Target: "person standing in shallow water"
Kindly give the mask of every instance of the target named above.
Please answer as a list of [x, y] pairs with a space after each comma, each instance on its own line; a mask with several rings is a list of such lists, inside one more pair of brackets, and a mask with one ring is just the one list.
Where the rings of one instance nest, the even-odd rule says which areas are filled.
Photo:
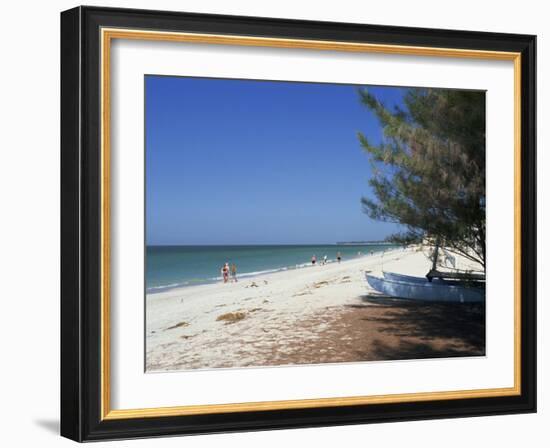
[[314, 254], [311, 259], [312, 266], [313, 265], [317, 264], [316, 263], [316, 257]]
[[339, 252], [337, 252], [337, 260], [339, 264], [341, 261], [341, 253]]
[[222, 278], [223, 278], [223, 282], [226, 283], [228, 282], [229, 274], [229, 266], [227, 262], [223, 265], [223, 266], [221, 270]]
[[232, 263], [231, 268], [231, 277], [233, 282], [237, 282], [237, 267], [235, 263]]

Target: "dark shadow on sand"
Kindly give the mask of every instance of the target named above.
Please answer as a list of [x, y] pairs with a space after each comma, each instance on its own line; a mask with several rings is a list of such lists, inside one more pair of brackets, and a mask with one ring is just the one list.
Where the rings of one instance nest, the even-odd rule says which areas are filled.
[[[400, 339], [398, 346], [385, 344], [381, 339], [374, 340], [371, 348], [378, 359], [410, 359], [467, 356], [485, 356], [485, 303], [446, 303], [424, 302], [393, 298], [381, 295], [363, 295], [361, 304], [348, 306], [352, 308], [359, 308], [376, 307], [383, 312], [361, 318], [361, 320], [377, 324], [378, 331]], [[430, 342], [434, 339], [445, 339], [452, 342], [439, 349], [435, 348]], [[413, 337], [414, 341], [406, 340]]]

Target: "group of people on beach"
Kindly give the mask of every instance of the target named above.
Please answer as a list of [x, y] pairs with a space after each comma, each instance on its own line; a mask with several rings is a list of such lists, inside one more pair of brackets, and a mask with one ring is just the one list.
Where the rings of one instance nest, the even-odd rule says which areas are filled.
[[233, 282], [237, 282], [237, 267], [235, 263], [231, 263], [231, 267], [228, 262], [225, 262], [221, 269], [221, 273], [222, 277], [224, 283]]
[[[224, 283], [237, 282], [237, 266], [235, 263], [231, 263], [231, 265], [227, 262], [225, 262], [221, 269], [221, 276]], [[328, 263], [328, 258], [325, 254], [321, 260], [320, 265], [324, 265]], [[317, 262], [317, 258], [314, 254], [311, 259], [311, 264], [316, 266]], [[340, 252], [337, 252], [336, 259], [339, 264], [342, 260], [342, 256]]]
[[[324, 265], [328, 262], [328, 258], [325, 254], [321, 260], [320, 265]], [[317, 259], [316, 255], [313, 255], [311, 259], [312, 266], [317, 264]], [[341, 253], [339, 252], [337, 252], [337, 262], [340, 263], [342, 258]]]

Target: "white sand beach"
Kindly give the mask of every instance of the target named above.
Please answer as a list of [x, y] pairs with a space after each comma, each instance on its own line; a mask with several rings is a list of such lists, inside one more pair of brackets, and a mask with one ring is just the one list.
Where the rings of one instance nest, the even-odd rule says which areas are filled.
[[[380, 273], [384, 270], [423, 277], [431, 266], [426, 252], [415, 246], [405, 249], [394, 249], [346, 261], [272, 273], [225, 284], [221, 283], [186, 287], [146, 295], [146, 363], [148, 371], [159, 371], [204, 368], [257, 366], [384, 359], [393, 356], [404, 358], [415, 356], [421, 351], [420, 356], [455, 356], [483, 354], [484, 342], [467, 335], [446, 332], [459, 310], [473, 314], [473, 323], [484, 319], [484, 309], [452, 305], [425, 305], [381, 297], [367, 287], [364, 272]], [[410, 334], [395, 335], [382, 325], [394, 324], [401, 319], [401, 333], [410, 327]], [[458, 256], [456, 268], [465, 269], [476, 268]], [[434, 324], [434, 330], [430, 333], [427, 323]], [[407, 357], [406, 343], [412, 344]], [[392, 314], [396, 320], [389, 322]], [[464, 327], [463, 332], [473, 331]]]

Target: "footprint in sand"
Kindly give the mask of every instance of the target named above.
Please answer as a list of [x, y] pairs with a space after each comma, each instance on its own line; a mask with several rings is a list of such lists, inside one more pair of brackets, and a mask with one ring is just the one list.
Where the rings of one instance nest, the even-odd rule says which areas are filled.
[[184, 321], [182, 321], [170, 327], [168, 327], [163, 331], [165, 331], [182, 327], [185, 327], [189, 325], [189, 323]]
[[305, 291], [303, 292], [302, 292], [292, 295], [292, 297], [295, 297], [307, 295], [311, 295], [313, 293], [310, 291]]
[[259, 307], [251, 309], [247, 312], [251, 313], [259, 311], [263, 311], [263, 308], [260, 308]]

